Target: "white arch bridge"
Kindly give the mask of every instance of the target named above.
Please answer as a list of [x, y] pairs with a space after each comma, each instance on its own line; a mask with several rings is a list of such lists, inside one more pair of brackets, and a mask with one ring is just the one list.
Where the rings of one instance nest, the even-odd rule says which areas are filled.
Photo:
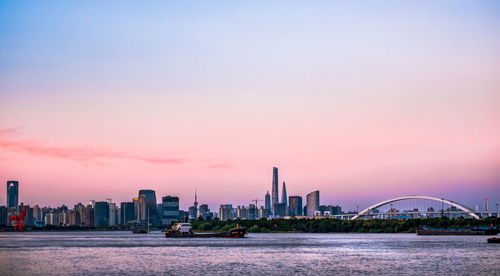
[[442, 198], [439, 198], [427, 196], [419, 196], [415, 195], [413, 196], [409, 196], [399, 197], [383, 201], [370, 206], [363, 210], [353, 217], [352, 216], [351, 220], [355, 220], [361, 217], [369, 215], [371, 210], [372, 211], [380, 207], [394, 202], [412, 199], [422, 199], [431, 200], [450, 205], [450, 207], [455, 207], [474, 218], [479, 219], [479, 215], [475, 214], [473, 210], [465, 206], [460, 204], [453, 201]]

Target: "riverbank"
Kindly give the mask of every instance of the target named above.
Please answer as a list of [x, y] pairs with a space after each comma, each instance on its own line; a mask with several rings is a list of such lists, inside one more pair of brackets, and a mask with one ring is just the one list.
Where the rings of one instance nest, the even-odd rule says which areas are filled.
[[[191, 221], [193, 230], [201, 232], [210, 232], [227, 231], [239, 225], [247, 228], [249, 233], [415, 233], [415, 228], [424, 225], [439, 228], [460, 228], [489, 227], [494, 226], [500, 229], [500, 219], [496, 218], [476, 219], [467, 219], [463, 218], [455, 219], [442, 218], [422, 219], [397, 219], [385, 220], [381, 219], [361, 220], [341, 220], [325, 218], [323, 219], [292, 218], [290, 219], [275, 219], [269, 220], [265, 219], [251, 220], [233, 220], [221, 221], [217, 219], [211, 220], [195, 220]], [[27, 227], [25, 231], [32, 232], [53, 232], [76, 231], [130, 231], [130, 226], [94, 227], [62, 226], [45, 226], [43, 227]], [[159, 226], [151, 227], [151, 230], [169, 229], [170, 225]], [[13, 227], [0, 227], [0, 232], [9, 232], [13, 231]]]
[[226, 221], [212, 220], [204, 221], [202, 220], [192, 221], [193, 230], [216, 231], [226, 231], [239, 225], [247, 228], [249, 233], [282, 233], [286, 232], [291, 233], [415, 233], [415, 228], [423, 225], [440, 228], [461, 228], [488, 227], [495, 226], [500, 229], [500, 219], [496, 218], [476, 219], [467, 219], [463, 218], [455, 219], [442, 218], [422, 219], [399, 219], [385, 220], [381, 219], [361, 220], [353, 220], [319, 219], [293, 219], [276, 219], [268, 220], [264, 219], [254, 220], [236, 220]]

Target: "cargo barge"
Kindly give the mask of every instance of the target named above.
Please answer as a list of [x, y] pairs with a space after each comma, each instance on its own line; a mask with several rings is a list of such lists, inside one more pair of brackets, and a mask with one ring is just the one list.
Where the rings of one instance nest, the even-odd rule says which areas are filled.
[[448, 228], [433, 228], [425, 226], [421, 226], [416, 228], [417, 235], [497, 235], [498, 231], [496, 227], [475, 227], [471, 229], [467, 228], [460, 229]]
[[242, 227], [237, 227], [225, 232], [215, 233], [194, 233], [191, 228], [191, 223], [181, 222], [183, 223], [178, 223], [174, 225], [171, 229], [167, 230], [163, 230], [166, 238], [243, 238], [247, 235], [246, 228]]

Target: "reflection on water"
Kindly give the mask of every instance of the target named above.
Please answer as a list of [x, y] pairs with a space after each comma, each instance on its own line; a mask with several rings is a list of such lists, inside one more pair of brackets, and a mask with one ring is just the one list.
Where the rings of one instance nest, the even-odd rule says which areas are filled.
[[245, 239], [165, 239], [162, 232], [154, 232], [144, 235], [115, 231], [113, 232], [51, 232], [29, 233], [0, 233], [0, 274], [4, 275], [117, 274], [198, 274], [289, 275], [295, 273], [317, 275], [346, 274], [480, 274], [500, 275], [500, 244], [486, 244], [486, 236], [417, 236], [413, 234], [251, 234]]

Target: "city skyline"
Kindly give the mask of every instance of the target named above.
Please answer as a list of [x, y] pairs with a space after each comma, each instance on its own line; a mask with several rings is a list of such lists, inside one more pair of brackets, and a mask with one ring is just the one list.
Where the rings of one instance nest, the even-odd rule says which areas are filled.
[[[493, 203], [500, 202], [500, 97], [499, 89], [500, 49], [500, 4], [494, 1], [466, 2], [431, 2], [424, 4], [392, 2], [359, 4], [338, 2], [281, 4], [258, 2], [219, 5], [206, 3], [158, 3], [151, 6], [122, 3], [117, 13], [108, 13], [117, 8], [114, 3], [57, 4], [5, 2], [0, 11], [0, 181], [17, 180], [22, 184], [20, 201], [46, 205], [72, 204], [85, 199], [128, 201], [137, 189], [153, 189], [160, 195], [176, 195], [183, 199], [191, 198], [182, 208], [188, 208], [192, 202], [192, 187], [197, 187], [201, 202], [214, 206], [225, 204], [221, 199], [230, 198], [233, 204], [247, 205], [270, 189], [269, 167], [278, 166], [285, 177], [288, 195], [304, 195], [319, 189], [323, 200], [344, 206], [348, 211], [396, 196], [420, 194], [451, 198], [468, 206], [481, 205], [486, 197]], [[0, 201], [5, 203], [5, 185], [0, 185]]]

